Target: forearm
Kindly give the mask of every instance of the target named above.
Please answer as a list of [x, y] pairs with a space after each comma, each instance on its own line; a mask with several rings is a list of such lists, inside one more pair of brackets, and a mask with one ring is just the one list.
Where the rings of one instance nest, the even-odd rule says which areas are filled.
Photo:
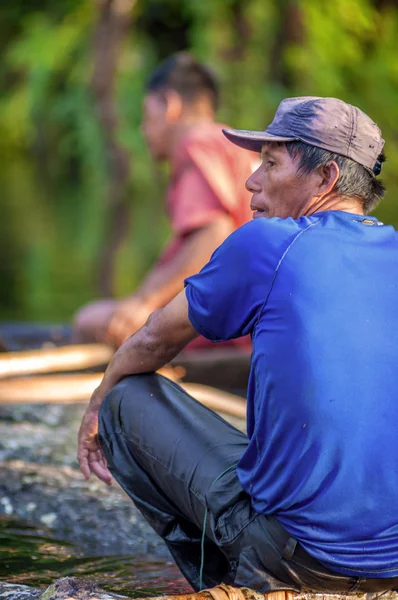
[[141, 286], [137, 291], [135, 295], [144, 302], [155, 309], [160, 308], [165, 305], [181, 291], [185, 278], [199, 271], [206, 262], [209, 257], [196, 257], [190, 252], [190, 248], [182, 247], [177, 256], [172, 258], [166, 265], [156, 265], [146, 278]]
[[91, 398], [89, 409], [97, 411], [105, 395], [123, 378], [130, 375], [157, 371], [175, 357], [185, 346], [198, 335], [189, 322], [187, 315], [187, 305], [184, 292], [163, 309], [155, 311], [149, 318], [145, 325], [125, 342], [114, 355], [105, 372], [102, 382]]
[[186, 278], [198, 272], [208, 261], [213, 252], [233, 230], [233, 225], [231, 219], [228, 215], [222, 215], [217, 220], [205, 227], [193, 232], [186, 237], [176, 255], [164, 265], [155, 266], [146, 278], [136, 294], [142, 300], [155, 308], [163, 307], [183, 289], [183, 283]]

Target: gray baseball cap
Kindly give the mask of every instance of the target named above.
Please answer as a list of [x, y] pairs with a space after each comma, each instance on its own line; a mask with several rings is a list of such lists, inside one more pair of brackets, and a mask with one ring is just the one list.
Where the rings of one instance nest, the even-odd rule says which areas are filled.
[[300, 141], [349, 158], [363, 166], [374, 175], [379, 175], [381, 168], [378, 158], [384, 146], [384, 140], [378, 127], [367, 115], [358, 108], [335, 98], [313, 97], [296, 97], [283, 100], [278, 107], [274, 119], [265, 131], [251, 131], [245, 130], [223, 129], [224, 135], [233, 143], [243, 148], [261, 153], [262, 145], [266, 142], [283, 142]]

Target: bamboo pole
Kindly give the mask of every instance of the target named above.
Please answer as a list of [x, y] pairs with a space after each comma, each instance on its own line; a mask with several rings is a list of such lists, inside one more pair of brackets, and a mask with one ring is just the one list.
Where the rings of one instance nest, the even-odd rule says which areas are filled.
[[0, 404], [6, 404], [37, 403], [59, 403], [63, 404], [86, 403], [90, 398], [92, 393], [102, 380], [103, 373], [97, 373], [95, 374], [77, 374], [41, 376], [30, 376], [12, 379], [6, 379], [0, 380]]
[[[295, 596], [299, 600], [333, 600], [333, 596], [320, 594], [302, 594], [298, 595], [289, 591], [279, 591], [267, 593], [261, 593], [245, 587], [239, 588], [223, 584], [197, 592], [193, 592], [180, 595], [166, 595], [147, 598], [146, 600], [293, 600]], [[45, 591], [40, 598], [50, 600], [128, 600], [126, 596], [121, 595], [103, 590], [91, 579], [71, 577], [64, 577], [54, 581]], [[345, 597], [344, 596], [336, 596], [334, 600], [339, 600]], [[366, 600], [365, 594], [361, 594], [361, 600]], [[141, 597], [139, 600], [145, 600]]]
[[8, 377], [24, 375], [34, 373], [45, 373], [80, 370], [108, 364], [113, 355], [114, 351], [111, 347], [104, 344], [84, 344], [80, 345], [73, 345], [56, 348], [12, 352], [0, 354], [0, 379]]
[[[63, 404], [86, 403], [94, 390], [102, 380], [103, 373], [94, 374], [65, 374], [41, 376], [30, 376], [18, 378], [0, 380], [0, 404], [49, 403], [59, 403]], [[245, 400], [238, 396], [201, 384], [185, 383], [178, 384], [187, 392], [210, 409], [244, 419], [246, 415]], [[170, 370], [163, 371], [166, 376], [170, 376]]]
[[[113, 356], [114, 350], [105, 344], [83, 344], [79, 345], [70, 345], [56, 348], [38, 349], [12, 352], [0, 353], [0, 379], [31, 374], [50, 373], [58, 373], [68, 371], [79, 371], [90, 368], [103, 366], [107, 364]], [[185, 379], [196, 382], [204, 381], [210, 385], [216, 387], [236, 389], [245, 387], [249, 373], [250, 363], [250, 355], [245, 351], [225, 350], [199, 351], [193, 351], [181, 354], [171, 361], [171, 367], [180, 373], [184, 371]]]
[[[270, 592], [266, 594], [259, 593], [248, 588], [238, 588], [221, 584], [220, 586], [189, 594], [152, 597], [146, 600], [293, 600], [298, 595], [288, 591], [281, 590], [283, 591]], [[99, 598], [91, 600], [100, 600]], [[144, 599], [136, 599], [140, 600]]]
[[245, 399], [239, 396], [202, 384], [179, 382], [179, 384], [185, 391], [207, 407], [217, 412], [221, 412], [233, 416], [244, 419], [246, 418], [246, 403]]

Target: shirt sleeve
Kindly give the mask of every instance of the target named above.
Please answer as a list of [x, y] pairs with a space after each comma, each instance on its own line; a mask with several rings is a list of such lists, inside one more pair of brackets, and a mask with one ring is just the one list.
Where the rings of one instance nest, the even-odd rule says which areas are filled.
[[207, 265], [196, 275], [189, 277], [185, 282], [189, 310], [188, 314], [191, 324], [202, 335], [211, 341], [223, 341], [243, 336], [252, 333], [264, 305], [270, 292], [278, 264], [288, 243], [286, 232], [276, 232], [272, 236], [272, 228], [265, 218], [261, 218], [247, 224], [234, 232], [214, 253]]
[[206, 226], [221, 214], [225, 214], [225, 210], [220, 201], [201, 172], [195, 165], [191, 164], [184, 171], [175, 183], [170, 193], [171, 199], [170, 207], [171, 227], [175, 236], [181, 237], [188, 234], [198, 228]]

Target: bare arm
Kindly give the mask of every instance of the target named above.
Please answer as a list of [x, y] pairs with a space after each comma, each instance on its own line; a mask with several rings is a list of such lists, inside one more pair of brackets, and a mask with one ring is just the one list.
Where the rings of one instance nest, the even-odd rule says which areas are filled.
[[231, 234], [234, 229], [232, 218], [227, 214], [220, 213], [220, 215], [207, 225], [194, 231], [187, 235], [175, 256], [165, 265], [156, 265], [148, 275], [135, 295], [155, 308], [164, 306], [181, 291], [184, 279], [189, 276], [196, 273], [207, 263], [215, 249]]
[[187, 344], [199, 335], [188, 320], [188, 304], [184, 289], [167, 306], [152, 313], [145, 325], [125, 342], [114, 355], [106, 370], [102, 381], [90, 401], [90, 408], [97, 411], [108, 391], [124, 377], [129, 375], [155, 371], [165, 365], [179, 353]]
[[78, 439], [78, 458], [81, 469], [85, 477], [89, 479], [91, 471], [107, 484], [111, 484], [111, 476], [108, 470], [97, 439], [98, 425], [98, 412], [105, 396], [122, 378], [129, 375], [155, 371], [163, 366], [173, 358], [191, 341], [198, 335], [188, 319], [188, 304], [184, 289], [172, 302], [152, 314], [145, 325], [125, 342], [115, 354], [107, 368], [100, 386], [94, 391], [80, 428]]
[[185, 278], [198, 272], [208, 261], [213, 252], [234, 229], [233, 221], [229, 215], [220, 213], [211, 223], [196, 230], [187, 235], [175, 256], [164, 265], [156, 265], [148, 275], [139, 289], [135, 294], [118, 302], [116, 309], [107, 327], [106, 341], [117, 347], [121, 345], [129, 335], [139, 329], [152, 311], [164, 306], [174, 298], [183, 289], [183, 282]]

